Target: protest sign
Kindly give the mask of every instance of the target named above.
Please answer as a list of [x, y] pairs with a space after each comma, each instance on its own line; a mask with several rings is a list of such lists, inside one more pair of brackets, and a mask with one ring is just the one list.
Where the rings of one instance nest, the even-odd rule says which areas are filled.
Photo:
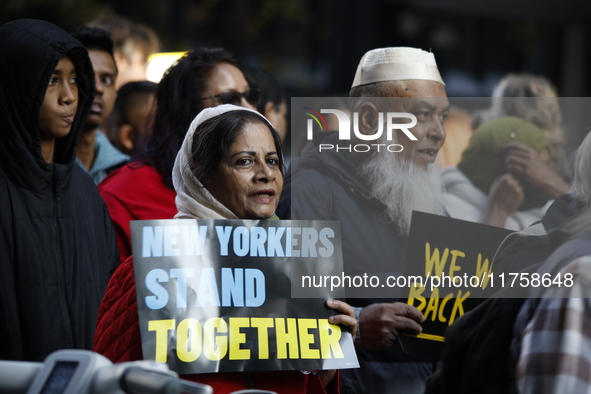
[[406, 277], [415, 277], [416, 281], [410, 286], [407, 303], [414, 306], [423, 313], [425, 320], [422, 326], [423, 332], [416, 336], [404, 335], [400, 337], [402, 347], [406, 352], [417, 355], [436, 358], [440, 356], [444, 339], [443, 333], [446, 328], [467, 311], [474, 308], [489, 294], [494, 282], [492, 267], [492, 260], [499, 244], [511, 231], [500, 228], [414, 211], [412, 218], [405, 267]]
[[144, 359], [169, 363], [169, 367], [181, 374], [265, 370], [304, 370], [350, 368], [358, 366], [351, 336], [345, 327], [328, 323], [328, 317], [336, 313], [324, 307], [324, 301], [335, 295], [327, 289], [316, 289], [314, 295], [321, 298], [291, 298], [291, 270], [308, 270], [317, 275], [343, 271], [339, 222], [254, 220], [156, 220], [131, 222], [140, 329]]

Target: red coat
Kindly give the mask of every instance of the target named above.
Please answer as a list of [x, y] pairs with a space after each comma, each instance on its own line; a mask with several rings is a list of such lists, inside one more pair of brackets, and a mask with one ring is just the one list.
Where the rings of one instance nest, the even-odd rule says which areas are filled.
[[[113, 362], [123, 362], [143, 359], [138, 318], [138, 312], [132, 256], [118, 267], [111, 279], [99, 310], [94, 342], [94, 351], [104, 355]], [[224, 394], [243, 389], [254, 388], [274, 391], [280, 394], [336, 394], [340, 393], [338, 381], [339, 377], [338, 372], [326, 389], [322, 385], [320, 378], [314, 375], [306, 375], [298, 371], [273, 371], [269, 372], [223, 373], [186, 375], [182, 378], [213, 386], [215, 394]], [[248, 387], [248, 374], [250, 376], [253, 387]]]
[[165, 185], [160, 174], [151, 166], [136, 162], [127, 165], [113, 172], [99, 184], [99, 192], [104, 200], [115, 227], [117, 241], [120, 253], [120, 262], [125, 261], [131, 254], [131, 241], [129, 221], [134, 220], [172, 219], [177, 212], [175, 201], [176, 193]]

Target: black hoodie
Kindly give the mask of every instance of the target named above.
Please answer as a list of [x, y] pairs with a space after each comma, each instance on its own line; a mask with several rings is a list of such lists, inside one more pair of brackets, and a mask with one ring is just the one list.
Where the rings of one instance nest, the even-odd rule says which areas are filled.
[[[94, 328], [98, 309], [110, 275], [119, 262], [113, 227], [105, 206], [93, 181], [74, 161], [77, 143], [83, 130], [84, 122], [92, 104], [94, 89], [94, 76], [87, 52], [81, 44], [67, 33], [53, 24], [37, 20], [18, 20], [0, 27], [0, 193], [0, 359], [40, 360], [53, 351], [64, 348], [92, 349]], [[53, 163], [46, 163], [41, 153], [39, 115], [49, 80], [58, 62], [63, 56], [68, 56], [76, 68], [79, 97], [76, 116], [68, 136], [56, 139]]]

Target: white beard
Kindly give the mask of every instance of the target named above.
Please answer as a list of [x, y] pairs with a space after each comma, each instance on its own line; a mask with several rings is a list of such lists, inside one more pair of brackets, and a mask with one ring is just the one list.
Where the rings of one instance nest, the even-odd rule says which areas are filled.
[[385, 217], [396, 225], [405, 234], [409, 234], [412, 212], [413, 210], [440, 215], [445, 215], [445, 210], [442, 204], [441, 183], [438, 171], [434, 164], [429, 164], [427, 169], [422, 169], [409, 160], [399, 154], [385, 151], [387, 152], [376, 152], [360, 169], [360, 175], [368, 180], [372, 196], [386, 205]]

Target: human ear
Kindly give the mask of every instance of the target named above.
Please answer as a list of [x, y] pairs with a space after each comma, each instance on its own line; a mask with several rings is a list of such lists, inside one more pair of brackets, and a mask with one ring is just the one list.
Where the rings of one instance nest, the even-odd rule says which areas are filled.
[[268, 116], [272, 116], [272, 114], [276, 112], [275, 109], [274, 103], [271, 101], [270, 101], [266, 103], [263, 110], [263, 116], [268, 119], [270, 120], [270, 117]]
[[124, 55], [121, 51], [114, 51], [113, 55], [117, 68], [120, 68], [121, 64], [128, 62]]
[[133, 151], [135, 144], [136, 134], [134, 129], [132, 125], [126, 124], [122, 124], [124, 125], [119, 126], [117, 133], [117, 137], [119, 144], [125, 148], [129, 152]]
[[369, 135], [375, 134], [378, 128], [378, 118], [379, 112], [377, 108], [373, 103], [369, 102], [364, 102], [358, 110], [359, 130], [362, 134]]

